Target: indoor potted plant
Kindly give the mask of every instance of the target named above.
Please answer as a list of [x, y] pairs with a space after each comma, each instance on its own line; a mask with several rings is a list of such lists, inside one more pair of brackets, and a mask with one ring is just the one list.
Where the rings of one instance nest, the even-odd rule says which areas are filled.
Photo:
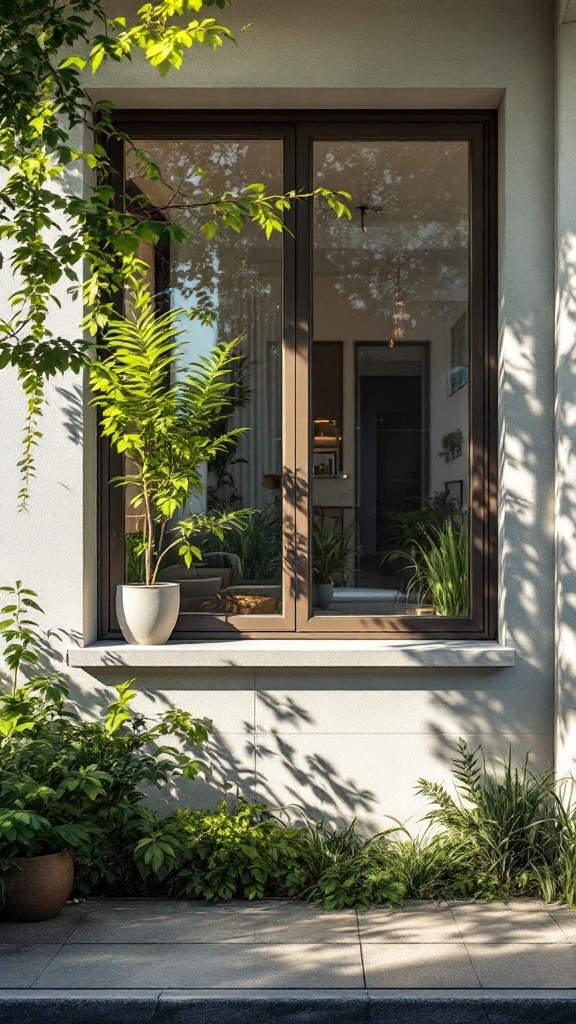
[[350, 561], [353, 554], [353, 537], [355, 528], [353, 524], [345, 530], [336, 525], [328, 529], [318, 523], [314, 523], [312, 538], [312, 544], [314, 587], [313, 599], [314, 605], [325, 610], [329, 608], [333, 598], [334, 586], [334, 577], [339, 574], [346, 575], [350, 568]]
[[408, 588], [417, 588], [421, 597], [420, 606], [428, 605], [427, 613], [445, 616], [464, 616], [468, 614], [469, 601], [468, 536], [465, 520], [459, 528], [453, 524], [452, 520], [447, 519], [441, 528], [437, 528], [430, 533], [428, 545], [417, 545], [413, 562], [414, 572]]
[[233, 372], [242, 357], [237, 352], [237, 340], [216, 346], [212, 353], [182, 370], [182, 348], [176, 322], [189, 314], [186, 310], [174, 309], [158, 315], [150, 296], [142, 293], [135, 296], [131, 314], [113, 319], [105, 333], [107, 356], [91, 365], [90, 376], [94, 404], [100, 409], [102, 431], [118, 454], [123, 455], [125, 470], [113, 482], [130, 490], [129, 504], [141, 521], [141, 533], [133, 545], [132, 558], [144, 557], [144, 583], [124, 583], [117, 588], [116, 608], [122, 633], [130, 644], [162, 644], [169, 638], [178, 617], [180, 596], [179, 582], [159, 581], [158, 573], [168, 552], [176, 552], [188, 568], [200, 556], [199, 537], [211, 534], [221, 539], [225, 531], [244, 527], [251, 510], [230, 508], [189, 513], [190, 498], [203, 494], [204, 486], [200, 467], [210, 462], [231, 443], [243, 428], [219, 429], [236, 385]]

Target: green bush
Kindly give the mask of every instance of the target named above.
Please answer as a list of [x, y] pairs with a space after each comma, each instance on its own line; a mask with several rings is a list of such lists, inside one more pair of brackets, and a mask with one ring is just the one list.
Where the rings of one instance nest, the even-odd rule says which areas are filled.
[[2, 588], [10, 597], [1, 610], [0, 636], [4, 641], [4, 658], [12, 674], [10, 693], [0, 694], [0, 879], [14, 857], [54, 852], [72, 846], [75, 850], [76, 871], [75, 892], [82, 895], [95, 895], [123, 885], [135, 869], [128, 851], [156, 820], [143, 805], [144, 787], [163, 784], [180, 774], [192, 779], [207, 767], [194, 752], [207, 741], [211, 723], [174, 708], [150, 720], [131, 708], [136, 695], [130, 680], [116, 687], [100, 720], [91, 722], [79, 716], [69, 701], [68, 687], [60, 675], [38, 676], [19, 686], [20, 669], [38, 669], [42, 639], [37, 623], [28, 617], [40, 609], [33, 594], [18, 583], [12, 588]]
[[241, 803], [233, 810], [228, 810], [224, 801], [215, 812], [179, 810], [161, 824], [160, 828], [140, 840], [135, 849], [135, 859], [142, 876], [154, 889], [156, 881], [163, 882], [161, 894], [211, 900], [228, 900], [236, 898], [259, 899], [272, 896], [302, 899], [330, 910], [351, 907], [365, 908], [382, 903], [401, 903], [404, 887], [393, 878], [387, 862], [385, 837], [362, 838], [353, 823], [343, 831], [332, 830], [323, 822], [309, 822], [303, 827], [288, 826], [272, 817], [265, 806]]
[[401, 903], [405, 892], [404, 886], [396, 880], [390, 868], [386, 834], [381, 833], [369, 838], [361, 836], [354, 821], [347, 827], [340, 830], [332, 828], [322, 820], [317, 822], [309, 821], [306, 828], [302, 854], [308, 875], [307, 883], [301, 891], [294, 894], [328, 910], [336, 910], [352, 907], [363, 909], [379, 904], [386, 903], [393, 905]]
[[[67, 703], [68, 691], [63, 681], [55, 677], [35, 680], [17, 689], [14, 695], [0, 696], [0, 857], [6, 866], [11, 857], [57, 851], [68, 846], [75, 846], [76, 875], [75, 892], [93, 896], [123, 882], [134, 869], [127, 851], [156, 820], [142, 804], [145, 786], [160, 785], [180, 774], [192, 779], [206, 766], [184, 749], [202, 745], [209, 736], [209, 723], [173, 708], [152, 722], [129, 708], [136, 694], [128, 682], [118, 685], [101, 721], [91, 722], [81, 719]], [[179, 743], [179, 747], [164, 741], [172, 735]]]
[[156, 877], [166, 881], [165, 894], [212, 900], [229, 900], [235, 898], [259, 899], [271, 895], [288, 895], [302, 887], [307, 877], [300, 858], [303, 830], [285, 826], [269, 816], [266, 806], [243, 803], [230, 812], [223, 801], [216, 811], [205, 812], [180, 809], [161, 824], [159, 829], [140, 840], [135, 849], [136, 864], [144, 878]]

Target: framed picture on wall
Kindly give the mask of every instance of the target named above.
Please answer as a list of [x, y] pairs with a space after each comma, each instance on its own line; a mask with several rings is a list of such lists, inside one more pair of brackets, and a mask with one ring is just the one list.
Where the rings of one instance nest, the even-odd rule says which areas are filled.
[[450, 498], [456, 500], [461, 506], [463, 503], [463, 479], [458, 480], [446, 481], [444, 487], [445, 494]]
[[338, 448], [314, 448], [313, 455], [313, 470], [314, 476], [323, 477], [332, 477], [337, 475], [338, 471]]
[[469, 376], [469, 342], [468, 311], [465, 311], [451, 329], [451, 361], [448, 388], [449, 396], [467, 385]]

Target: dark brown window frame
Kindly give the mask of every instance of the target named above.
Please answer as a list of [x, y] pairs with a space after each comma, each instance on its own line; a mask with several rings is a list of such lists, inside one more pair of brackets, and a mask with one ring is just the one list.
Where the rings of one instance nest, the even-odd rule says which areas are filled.
[[[285, 362], [283, 390], [285, 430], [283, 614], [272, 616], [233, 616], [226, 621], [216, 616], [197, 615], [197, 628], [191, 629], [192, 615], [179, 617], [174, 639], [275, 638], [344, 639], [495, 640], [497, 632], [497, 124], [495, 111], [173, 111], [131, 111], [115, 112], [117, 129], [137, 139], [283, 138], [285, 142], [284, 173], [286, 189], [310, 190], [311, 146], [315, 139], [440, 139], [469, 141], [471, 166], [471, 233], [470, 310], [471, 342], [470, 435], [471, 616], [460, 618], [313, 616], [310, 611], [310, 573], [308, 547], [312, 509], [308, 496], [311, 442], [310, 419], [311, 229], [310, 204], [300, 202], [288, 217], [292, 232], [284, 235], [284, 328]], [[100, 438], [98, 463], [99, 601], [99, 637], [118, 640], [120, 634], [114, 611], [115, 584], [123, 580], [123, 519], [122, 492], [108, 483], [119, 471], [118, 458]], [[111, 155], [120, 179], [124, 180], [122, 147], [115, 145]]]

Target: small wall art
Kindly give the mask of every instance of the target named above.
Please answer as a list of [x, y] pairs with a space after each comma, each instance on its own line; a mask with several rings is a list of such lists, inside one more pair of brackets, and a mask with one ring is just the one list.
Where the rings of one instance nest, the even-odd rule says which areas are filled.
[[468, 312], [466, 311], [456, 322], [451, 330], [451, 362], [448, 386], [448, 396], [452, 395], [468, 383], [469, 373], [469, 339]]
[[315, 448], [313, 452], [313, 473], [315, 477], [333, 477], [337, 475], [338, 471], [338, 448]]
[[461, 507], [463, 503], [463, 479], [458, 480], [445, 481], [444, 489], [449, 498], [456, 500]]

